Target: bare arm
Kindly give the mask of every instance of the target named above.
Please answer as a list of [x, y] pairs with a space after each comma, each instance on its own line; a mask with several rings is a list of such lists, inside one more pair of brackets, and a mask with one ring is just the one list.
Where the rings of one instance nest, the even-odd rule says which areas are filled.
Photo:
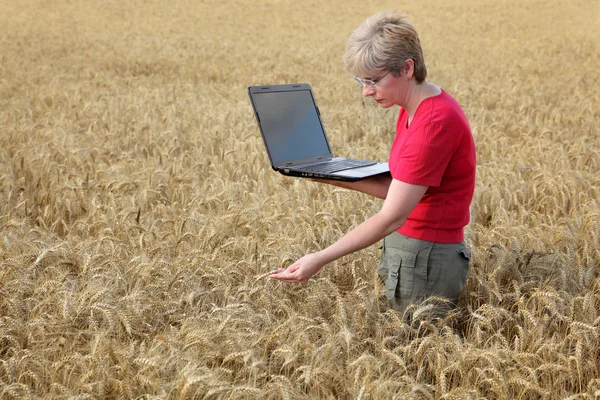
[[380, 175], [354, 182], [341, 181], [321, 179], [311, 179], [316, 182], [325, 183], [344, 188], [358, 191], [381, 199], [386, 199], [387, 195], [392, 179], [391, 174], [386, 174]]
[[298, 282], [305, 283], [326, 264], [348, 254], [372, 245], [403, 225], [411, 211], [418, 203], [427, 190], [426, 186], [413, 185], [396, 180], [392, 180], [387, 197], [380, 211], [355, 228], [335, 243], [322, 251], [304, 256], [286, 269], [280, 269], [269, 276], [273, 278], [288, 282]]

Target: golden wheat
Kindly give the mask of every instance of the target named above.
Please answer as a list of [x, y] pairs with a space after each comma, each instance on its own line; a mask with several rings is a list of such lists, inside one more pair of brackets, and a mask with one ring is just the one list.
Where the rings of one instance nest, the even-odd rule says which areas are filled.
[[442, 320], [430, 320], [431, 301], [411, 307], [412, 323], [384, 306], [383, 287], [374, 269], [379, 255], [377, 245], [329, 264], [307, 285], [288, 285], [268, 280], [268, 273], [329, 244], [378, 210], [382, 202], [357, 193], [278, 175], [270, 169], [245, 89], [252, 84], [309, 82], [313, 85], [332, 147], [341, 156], [386, 159], [392, 141], [397, 110], [383, 110], [362, 97], [340, 61], [347, 36], [368, 16], [379, 10], [400, 8], [397, 2], [295, 2], [284, 0], [175, 2], [167, 5], [155, 0], [79, 2], [0, 2], [0, 197], [0, 399], [40, 398], [205, 399], [476, 399], [551, 398], [595, 399], [600, 395], [600, 149], [600, 82], [600, 6], [595, 0], [500, 3], [490, 0], [449, 3], [438, 0], [401, 5], [420, 31], [431, 81], [448, 90], [462, 105], [470, 121], [477, 145], [477, 183], [465, 239], [473, 251], [470, 276], [458, 309]]

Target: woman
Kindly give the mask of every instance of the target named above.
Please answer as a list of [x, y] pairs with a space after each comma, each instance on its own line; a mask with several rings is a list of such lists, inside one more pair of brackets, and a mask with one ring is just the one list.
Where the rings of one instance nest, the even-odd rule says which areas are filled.
[[385, 199], [381, 210], [326, 249], [303, 257], [287, 268], [275, 271], [269, 277], [287, 282], [306, 282], [325, 265], [343, 256], [369, 246], [384, 238], [383, 250], [377, 273], [386, 281], [386, 294], [391, 306], [400, 312], [404, 312], [408, 306], [432, 296], [448, 300], [436, 303], [434, 316], [443, 316], [450, 308], [455, 307], [468, 275], [470, 252], [464, 243], [464, 227], [469, 221], [469, 208], [473, 196], [475, 180], [475, 147], [468, 122], [459, 105], [448, 93], [426, 80], [427, 73], [417, 31], [404, 15], [396, 12], [381, 12], [366, 20], [349, 38], [344, 59], [347, 68], [362, 87], [363, 95], [372, 98], [384, 108], [400, 106], [395, 139], [392, 145], [389, 160], [390, 174], [356, 182], [321, 181], [368, 194]]

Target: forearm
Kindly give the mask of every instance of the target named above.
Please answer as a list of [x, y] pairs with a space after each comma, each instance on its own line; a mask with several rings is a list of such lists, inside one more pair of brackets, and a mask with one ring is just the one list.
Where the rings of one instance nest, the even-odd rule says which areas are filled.
[[347, 189], [355, 190], [381, 199], [386, 199], [387, 195], [392, 178], [390, 174], [386, 174], [380, 175], [371, 178], [353, 182], [339, 181], [319, 179], [312, 179], [315, 181], [329, 184]]
[[361, 192], [384, 200], [387, 196], [390, 184], [391, 184], [392, 178], [390, 174], [383, 174], [385, 175], [380, 175], [367, 179], [356, 182], [356, 187], [351, 189], [353, 189]]
[[323, 259], [325, 264], [351, 253], [365, 248], [377, 242], [401, 227], [404, 221], [394, 219], [380, 212], [376, 214], [355, 228], [335, 243], [327, 248], [318, 253]]

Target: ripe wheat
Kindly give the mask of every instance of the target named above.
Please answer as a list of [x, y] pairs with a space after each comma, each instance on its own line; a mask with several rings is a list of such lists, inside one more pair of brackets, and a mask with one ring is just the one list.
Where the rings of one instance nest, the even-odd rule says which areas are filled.
[[477, 148], [477, 183], [465, 239], [473, 251], [470, 276], [457, 310], [439, 322], [428, 317], [431, 302], [412, 306], [412, 323], [385, 307], [382, 284], [375, 271], [379, 252], [376, 245], [329, 264], [305, 286], [288, 285], [268, 280], [269, 272], [332, 243], [380, 208], [382, 202], [357, 193], [279, 175], [270, 169], [246, 93], [248, 85], [307, 82], [312, 83], [331, 144], [339, 155], [386, 160], [393, 137], [397, 110], [383, 110], [362, 96], [340, 61], [347, 36], [371, 13], [399, 7], [398, 2], [295, 2], [286, 0], [173, 2], [146, 1], [56, 2], [0, 2], [0, 197], [0, 399], [40, 398], [205, 399], [430, 399], [597, 398], [600, 391], [600, 210], [600, 97], [598, 3], [590, 0], [572, 3], [527, 1], [508, 5], [489, 0], [449, 3], [438, 0], [401, 4], [420, 32], [431, 81], [446, 89], [461, 103], [471, 123]]

